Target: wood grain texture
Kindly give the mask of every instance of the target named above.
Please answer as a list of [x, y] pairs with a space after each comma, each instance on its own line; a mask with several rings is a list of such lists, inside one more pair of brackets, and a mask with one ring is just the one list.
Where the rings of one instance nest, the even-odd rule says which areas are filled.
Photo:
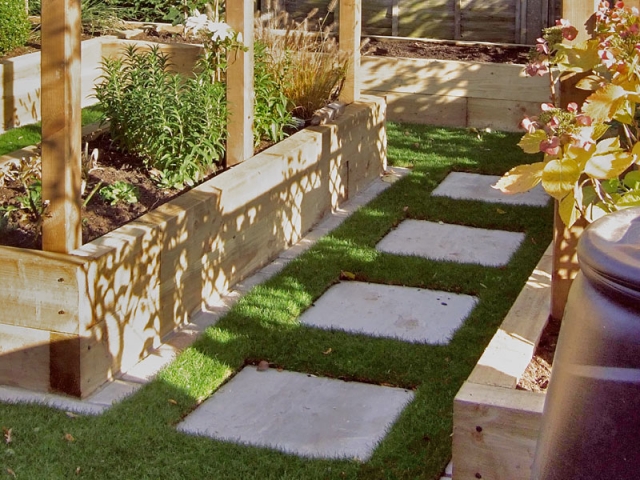
[[529, 480], [544, 404], [545, 395], [541, 393], [520, 391], [465, 382], [454, 401], [453, 456], [453, 479], [458, 480], [475, 480], [479, 478], [497, 480]]
[[43, 0], [42, 5], [42, 22], [41, 29], [42, 45], [41, 68], [42, 92], [42, 200], [48, 204], [42, 227], [43, 250], [68, 253], [82, 244], [80, 191], [81, 183], [81, 53], [80, 45], [81, 23], [80, 3], [74, 0]]

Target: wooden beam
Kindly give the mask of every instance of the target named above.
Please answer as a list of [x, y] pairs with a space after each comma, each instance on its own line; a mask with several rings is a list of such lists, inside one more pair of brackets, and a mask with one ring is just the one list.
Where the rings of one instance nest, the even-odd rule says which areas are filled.
[[462, 38], [461, 31], [461, 0], [454, 0], [454, 40], [458, 40]]
[[41, 71], [42, 91], [42, 198], [48, 205], [43, 224], [43, 250], [66, 253], [82, 246], [80, 197], [81, 175], [81, 54], [80, 47], [81, 17], [80, 0], [43, 0], [41, 33], [42, 39]]
[[357, 101], [360, 96], [360, 49], [362, 0], [340, 0], [339, 47], [340, 51], [351, 58], [345, 81], [340, 97], [343, 102], [350, 103]]
[[230, 53], [228, 59], [229, 65], [227, 71], [228, 129], [226, 160], [227, 166], [235, 165], [253, 156], [253, 137], [254, 103], [255, 99], [253, 74], [254, 68], [253, 0], [234, 0], [227, 3], [226, 22], [237, 32], [241, 34], [242, 40], [248, 51], [239, 51]]
[[399, 0], [392, 0], [391, 9], [392, 22], [391, 33], [392, 36], [399, 36]]

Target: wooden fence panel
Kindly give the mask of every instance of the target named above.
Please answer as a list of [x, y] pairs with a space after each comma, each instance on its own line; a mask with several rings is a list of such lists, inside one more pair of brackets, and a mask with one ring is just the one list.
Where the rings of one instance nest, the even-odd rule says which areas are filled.
[[[362, 35], [392, 36], [506, 43], [534, 44], [542, 29], [553, 24], [559, 13], [560, 0], [363, 0], [362, 9]], [[326, 17], [325, 26], [340, 18], [337, 8], [335, 14], [326, 12], [331, 0], [260, 0], [263, 12], [268, 2], [277, 3], [283, 8], [297, 21], [301, 21], [315, 9], [319, 9], [311, 21], [316, 24]]]

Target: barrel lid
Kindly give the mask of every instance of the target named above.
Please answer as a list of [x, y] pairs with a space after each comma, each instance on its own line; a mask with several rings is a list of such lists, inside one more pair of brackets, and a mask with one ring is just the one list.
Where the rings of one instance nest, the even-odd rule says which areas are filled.
[[625, 290], [640, 292], [640, 208], [636, 207], [615, 212], [601, 218], [594, 222], [582, 233], [577, 250], [581, 268], [587, 277], [594, 275], [611, 286], [611, 282]]

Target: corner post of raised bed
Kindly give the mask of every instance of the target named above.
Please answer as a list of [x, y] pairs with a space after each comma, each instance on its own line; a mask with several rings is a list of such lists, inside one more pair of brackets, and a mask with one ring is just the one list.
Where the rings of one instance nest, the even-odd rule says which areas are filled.
[[361, 30], [361, 22], [362, 0], [340, 0], [339, 45], [340, 51], [349, 56], [351, 60], [347, 72], [344, 84], [340, 95], [340, 99], [347, 104], [359, 100], [360, 94], [360, 52]]
[[[569, 228], [565, 226], [558, 212], [559, 205], [556, 200], [554, 217], [552, 285], [551, 294], [551, 317], [557, 320], [562, 319], [570, 287], [579, 270], [576, 253], [576, 249], [580, 234], [586, 222], [582, 219], [577, 224]], [[590, 20], [597, 8], [597, 0], [569, 0], [562, 3], [562, 18], [567, 20], [579, 30], [579, 36], [573, 41], [577, 42], [585, 40], [589, 37]], [[582, 104], [585, 98], [585, 91], [579, 90], [575, 87], [581, 76], [575, 74], [561, 79], [560, 86], [560, 106], [565, 107], [572, 102]]]
[[226, 155], [226, 162], [227, 166], [235, 165], [253, 156], [253, 130], [255, 94], [254, 89], [254, 37], [253, 0], [234, 0], [227, 2], [226, 22], [237, 32], [241, 35], [242, 42], [247, 49], [246, 51], [239, 50], [229, 53], [228, 67], [226, 75], [228, 108], [228, 133]]
[[81, 15], [80, 0], [43, 0], [41, 10], [42, 22], [41, 33], [42, 41], [41, 66], [42, 156], [42, 200], [48, 203], [43, 219], [42, 240], [44, 250], [67, 253], [81, 246], [81, 208], [80, 204], [81, 172]]

